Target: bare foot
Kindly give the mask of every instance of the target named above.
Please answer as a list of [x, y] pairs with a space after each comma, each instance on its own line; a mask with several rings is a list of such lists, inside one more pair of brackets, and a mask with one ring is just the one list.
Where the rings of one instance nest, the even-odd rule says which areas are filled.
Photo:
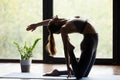
[[54, 70], [50, 73], [45, 74], [42, 76], [60, 76], [59, 71], [56, 69]]

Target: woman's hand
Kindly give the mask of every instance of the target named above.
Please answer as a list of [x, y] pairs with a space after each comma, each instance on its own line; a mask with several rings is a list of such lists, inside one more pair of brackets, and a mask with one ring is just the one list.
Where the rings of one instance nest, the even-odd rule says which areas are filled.
[[72, 70], [69, 66], [68, 70], [68, 74], [67, 78], [71, 77], [72, 73]]
[[31, 31], [29, 30], [34, 31], [37, 27], [37, 25], [36, 24], [33, 24], [29, 25], [26, 29], [27, 31]]
[[75, 16], [75, 18], [80, 18], [80, 16]]

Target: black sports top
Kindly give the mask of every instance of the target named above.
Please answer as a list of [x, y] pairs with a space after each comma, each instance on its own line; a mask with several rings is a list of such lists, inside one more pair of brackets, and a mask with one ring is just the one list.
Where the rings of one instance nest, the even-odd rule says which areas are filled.
[[76, 27], [78, 31], [78, 32], [82, 33], [83, 32], [85, 27], [87, 23], [87, 20], [75, 19], [71, 20], [71, 22], [73, 22]]

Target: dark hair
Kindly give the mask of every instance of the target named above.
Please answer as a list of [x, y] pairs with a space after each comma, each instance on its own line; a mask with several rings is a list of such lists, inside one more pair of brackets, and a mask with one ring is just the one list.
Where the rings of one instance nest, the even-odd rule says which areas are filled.
[[54, 39], [53, 33], [59, 32], [63, 24], [57, 24], [53, 21], [51, 21], [47, 27], [49, 32], [48, 40], [47, 49], [48, 51], [52, 56], [56, 54], [55, 40]]
[[61, 28], [62, 24], [55, 23], [54, 21], [51, 21], [48, 26], [48, 28], [49, 32], [53, 34], [54, 33], [58, 32]]

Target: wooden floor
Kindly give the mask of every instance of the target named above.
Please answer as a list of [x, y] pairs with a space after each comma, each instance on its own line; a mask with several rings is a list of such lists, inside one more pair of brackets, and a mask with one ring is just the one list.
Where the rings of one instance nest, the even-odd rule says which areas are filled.
[[[105, 74], [110, 75], [120, 75], [120, 66], [106, 65], [94, 65], [89, 75], [89, 76], [98, 75], [107, 75]], [[62, 70], [66, 70], [66, 65], [62, 64], [43, 64], [39, 63], [41, 64], [32, 64], [31, 67], [31, 71], [29, 72], [34, 73], [39, 73], [44, 74], [48, 72], [50, 72], [54, 69]], [[15, 63], [0, 63], [0, 75], [1, 75], [14, 72], [21, 72], [20, 65], [21, 64]]]

